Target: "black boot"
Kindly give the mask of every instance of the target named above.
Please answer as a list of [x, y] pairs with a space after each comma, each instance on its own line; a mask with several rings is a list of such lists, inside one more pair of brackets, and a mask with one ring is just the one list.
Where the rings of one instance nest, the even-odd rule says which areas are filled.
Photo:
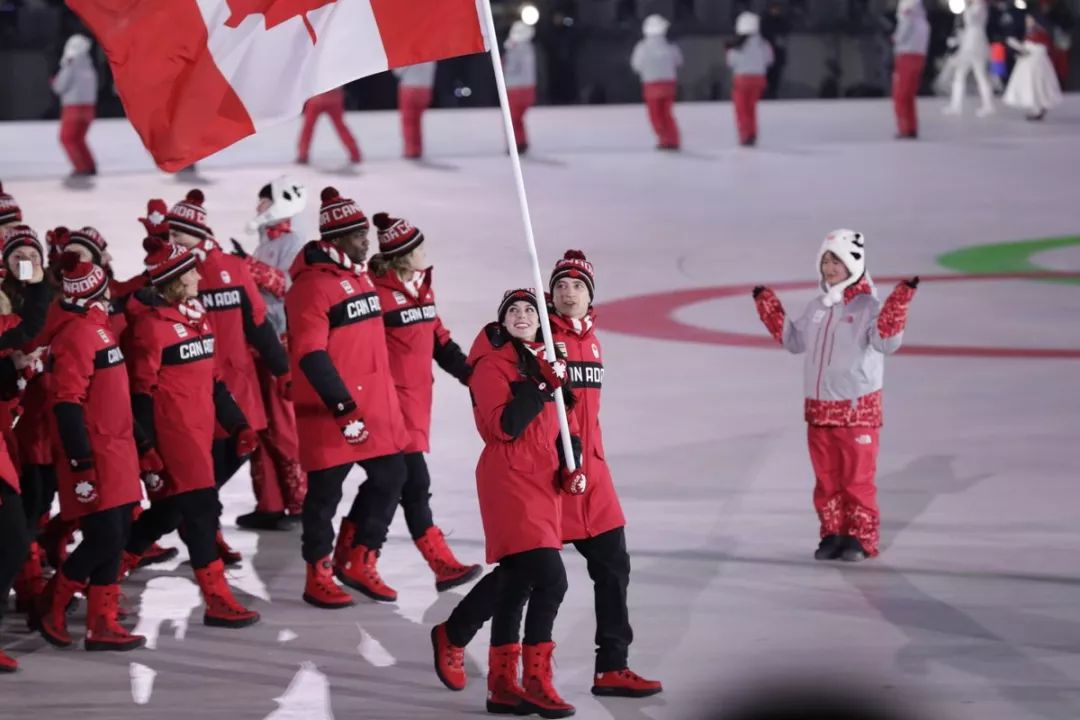
[[843, 536], [843, 545], [840, 557], [844, 562], [859, 562], [868, 558], [869, 554], [865, 550], [856, 538], [849, 536]]
[[237, 526], [244, 529], [253, 530], [282, 531], [291, 531], [297, 526], [288, 519], [284, 512], [262, 512], [257, 510], [237, 517], [236, 522]]
[[814, 554], [815, 560], [834, 560], [839, 559], [844, 549], [844, 536], [833, 534], [824, 537], [820, 542], [818, 548]]

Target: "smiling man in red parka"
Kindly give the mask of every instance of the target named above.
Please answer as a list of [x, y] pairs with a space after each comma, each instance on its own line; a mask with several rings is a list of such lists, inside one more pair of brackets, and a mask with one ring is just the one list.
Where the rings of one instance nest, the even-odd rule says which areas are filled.
[[[332, 581], [331, 570], [340, 581], [378, 601], [396, 601], [397, 592], [383, 582], [375, 566], [407, 478], [403, 450], [409, 442], [390, 368], [378, 294], [366, 268], [369, 222], [354, 202], [328, 187], [321, 192], [320, 239], [306, 244], [291, 268], [293, 283], [285, 298], [301, 464], [310, 477], [303, 510], [302, 554], [308, 566], [304, 600], [321, 608], [340, 608], [353, 603], [351, 597]], [[343, 483], [355, 463], [367, 473], [347, 518], [355, 529], [350, 539], [347, 533], [331, 564], [334, 536], [332, 521], [341, 498]]]

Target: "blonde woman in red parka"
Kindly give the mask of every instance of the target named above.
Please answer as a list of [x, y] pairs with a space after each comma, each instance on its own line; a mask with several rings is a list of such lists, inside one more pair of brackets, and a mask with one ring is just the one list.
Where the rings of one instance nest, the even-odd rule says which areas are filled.
[[447, 544], [441, 529], [434, 524], [430, 502], [430, 477], [424, 454], [430, 450], [429, 440], [434, 377], [432, 360], [466, 386], [472, 369], [437, 314], [430, 267], [426, 260], [423, 233], [406, 220], [392, 218], [383, 212], [372, 216], [378, 232], [379, 252], [371, 261], [372, 278], [382, 307], [390, 366], [409, 440], [404, 455], [408, 475], [402, 491], [401, 504], [411, 536], [435, 575], [436, 589], [440, 592], [468, 582], [481, 573], [480, 565], [464, 565], [458, 561]]
[[[583, 471], [568, 472], [560, 459], [559, 426], [553, 393], [562, 391], [570, 408], [574, 397], [565, 383], [566, 365], [561, 358], [549, 363], [543, 356], [536, 296], [531, 290], [508, 291], [499, 307], [498, 321], [485, 327], [475, 341], [468, 360], [474, 369], [470, 382], [475, 422], [485, 445], [476, 468], [478, 496], [485, 535], [487, 561], [499, 564], [489, 659], [487, 711], [494, 713], [539, 714], [549, 718], [568, 717], [576, 710], [559, 696], [552, 683], [553, 624], [568, 585], [560, 553], [562, 545], [562, 494], [579, 491], [586, 484]], [[523, 610], [526, 622], [523, 643], [519, 634]], [[518, 671], [524, 653], [524, 672]]]

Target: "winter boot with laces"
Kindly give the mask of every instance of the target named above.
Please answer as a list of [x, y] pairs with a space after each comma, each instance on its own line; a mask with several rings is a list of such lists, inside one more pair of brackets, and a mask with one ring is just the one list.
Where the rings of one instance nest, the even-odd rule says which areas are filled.
[[387, 602], [394, 602], [397, 598], [397, 592], [382, 580], [376, 567], [379, 553], [363, 545], [357, 545], [352, 547], [344, 566], [335, 570], [336, 578], [344, 584], [357, 590], [373, 600]]
[[36, 628], [47, 641], [58, 647], [66, 647], [72, 645], [72, 639], [68, 630], [66, 620], [66, 610], [75, 593], [85, 588], [85, 583], [68, 579], [62, 571], [57, 571], [49, 581], [39, 597], [35, 613]]
[[431, 526], [423, 536], [414, 542], [432, 570], [435, 574], [436, 590], [441, 592], [468, 582], [478, 576], [482, 571], [482, 567], [476, 564], [472, 565], [463, 565], [458, 561], [449, 547], [441, 530], [435, 526]]
[[30, 545], [29, 554], [14, 581], [13, 587], [16, 597], [15, 604], [16, 612], [30, 612], [37, 598], [45, 588], [46, 580], [43, 574], [42, 562], [44, 554], [39, 544], [35, 542]]
[[488, 713], [522, 715], [529, 714], [524, 698], [525, 692], [519, 681], [522, 646], [516, 643], [489, 647], [489, 658], [488, 689], [486, 707]]
[[336, 571], [344, 567], [348, 560], [356, 530], [356, 524], [347, 518], [342, 518], [340, 527], [335, 546], [333, 557], [333, 566]]
[[202, 592], [206, 608], [203, 621], [205, 625], [213, 627], [240, 628], [252, 625], [259, 621], [260, 617], [259, 613], [247, 609], [236, 600], [226, 581], [222, 562], [219, 558], [203, 568], [195, 570], [196, 580]]
[[164, 563], [176, 558], [179, 552], [177, 548], [173, 547], [163, 547], [156, 543], [154, 543], [143, 553], [139, 560], [138, 567], [145, 567], [151, 565]]
[[594, 677], [594, 682], [591, 690], [592, 694], [598, 696], [639, 698], [651, 696], [662, 692], [662, 684], [658, 681], [645, 679], [628, 668], [605, 672], [597, 672]]
[[834, 560], [839, 559], [845, 547], [844, 541], [846, 536], [835, 534], [831, 534], [822, 538], [817, 549], [814, 554], [815, 560]]
[[219, 558], [225, 566], [234, 566], [239, 565], [242, 561], [242, 557], [241, 553], [233, 549], [226, 541], [221, 530], [218, 529], [215, 539]]
[[353, 597], [342, 589], [334, 580], [330, 556], [308, 565], [305, 588], [303, 594], [303, 600], [313, 606], [325, 609], [338, 609], [354, 605], [355, 601]]
[[434, 655], [434, 664], [436, 672], [439, 678], [446, 687], [455, 691], [463, 690], [467, 684], [467, 677], [464, 667], [464, 654], [465, 648], [457, 646], [451, 643], [447, 635], [446, 624], [443, 623], [432, 628], [431, 636]]
[[85, 647], [87, 651], [128, 651], [144, 646], [146, 641], [145, 637], [131, 634], [119, 624], [117, 617], [120, 595], [118, 585], [104, 586], [91, 585], [88, 590], [88, 605]]
[[575, 708], [560, 697], [553, 684], [552, 656], [555, 646], [552, 641], [533, 645], [524, 645], [524, 662], [523, 677], [524, 699], [530, 712], [538, 714], [544, 718], [565, 718], [575, 714]]

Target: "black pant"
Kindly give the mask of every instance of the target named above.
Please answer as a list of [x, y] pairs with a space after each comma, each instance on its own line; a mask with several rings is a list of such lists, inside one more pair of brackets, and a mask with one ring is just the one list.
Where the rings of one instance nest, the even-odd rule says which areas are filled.
[[166, 534], [180, 527], [180, 535], [188, 549], [193, 569], [202, 569], [219, 557], [215, 541], [219, 502], [216, 488], [205, 488], [179, 494], [152, 502], [151, 507], [143, 512], [133, 525], [126, 550], [140, 556], [154, 543]]
[[[633, 639], [627, 605], [627, 591], [630, 569], [630, 561], [626, 548], [624, 528], [620, 527], [598, 536], [572, 543], [586, 559], [589, 575], [593, 581], [596, 622], [596, 672], [606, 672], [625, 668], [628, 663], [628, 649]], [[463, 647], [469, 643], [487, 620], [494, 615], [497, 599], [497, 589], [502, 569], [501, 564], [475, 584], [452, 612], [446, 624], [448, 637], [452, 644]]]
[[[353, 546], [362, 545], [375, 550], [380, 549], [385, 542], [389, 526], [400, 501], [407, 471], [403, 454], [399, 453], [357, 462], [365, 471], [367, 478], [361, 485], [347, 517], [357, 526]], [[315, 563], [332, 553], [334, 540], [333, 518], [341, 500], [343, 483], [352, 467], [351, 463], [308, 473], [308, 489], [303, 508], [302, 556], [307, 563]]]
[[22, 503], [27, 521], [27, 527], [36, 538], [39, 518], [50, 511], [57, 489], [57, 482], [55, 470], [51, 465], [26, 464], [22, 466], [20, 475], [22, 496]]
[[596, 621], [596, 672], [609, 672], [627, 667], [629, 646], [633, 639], [633, 633], [629, 620], [627, 593], [630, 571], [630, 559], [627, 551], [624, 528], [620, 527], [597, 536], [573, 542], [574, 546], [587, 561], [587, 569], [594, 586], [594, 602]]
[[568, 586], [560, 551], [552, 548], [539, 548], [505, 557], [499, 562], [500, 570], [497, 583], [495, 613], [492, 617], [491, 644], [495, 646], [517, 643], [520, 636], [522, 610], [525, 611], [524, 643], [532, 645], [551, 641], [554, 622]]
[[404, 458], [407, 471], [407, 477], [402, 490], [401, 504], [411, 537], [416, 540], [422, 537], [434, 524], [430, 503], [430, 476], [423, 452], [405, 453]]
[[128, 504], [84, 516], [80, 520], [80, 528], [83, 536], [81, 542], [69, 556], [62, 566], [62, 572], [68, 579], [79, 582], [89, 581], [90, 585], [101, 586], [116, 584], [123, 552], [131, 527], [132, 504]]
[[7, 604], [7, 599], [15, 578], [27, 558], [32, 537], [28, 531], [25, 509], [20, 495], [4, 481], [0, 479], [0, 617], [2, 617]]

